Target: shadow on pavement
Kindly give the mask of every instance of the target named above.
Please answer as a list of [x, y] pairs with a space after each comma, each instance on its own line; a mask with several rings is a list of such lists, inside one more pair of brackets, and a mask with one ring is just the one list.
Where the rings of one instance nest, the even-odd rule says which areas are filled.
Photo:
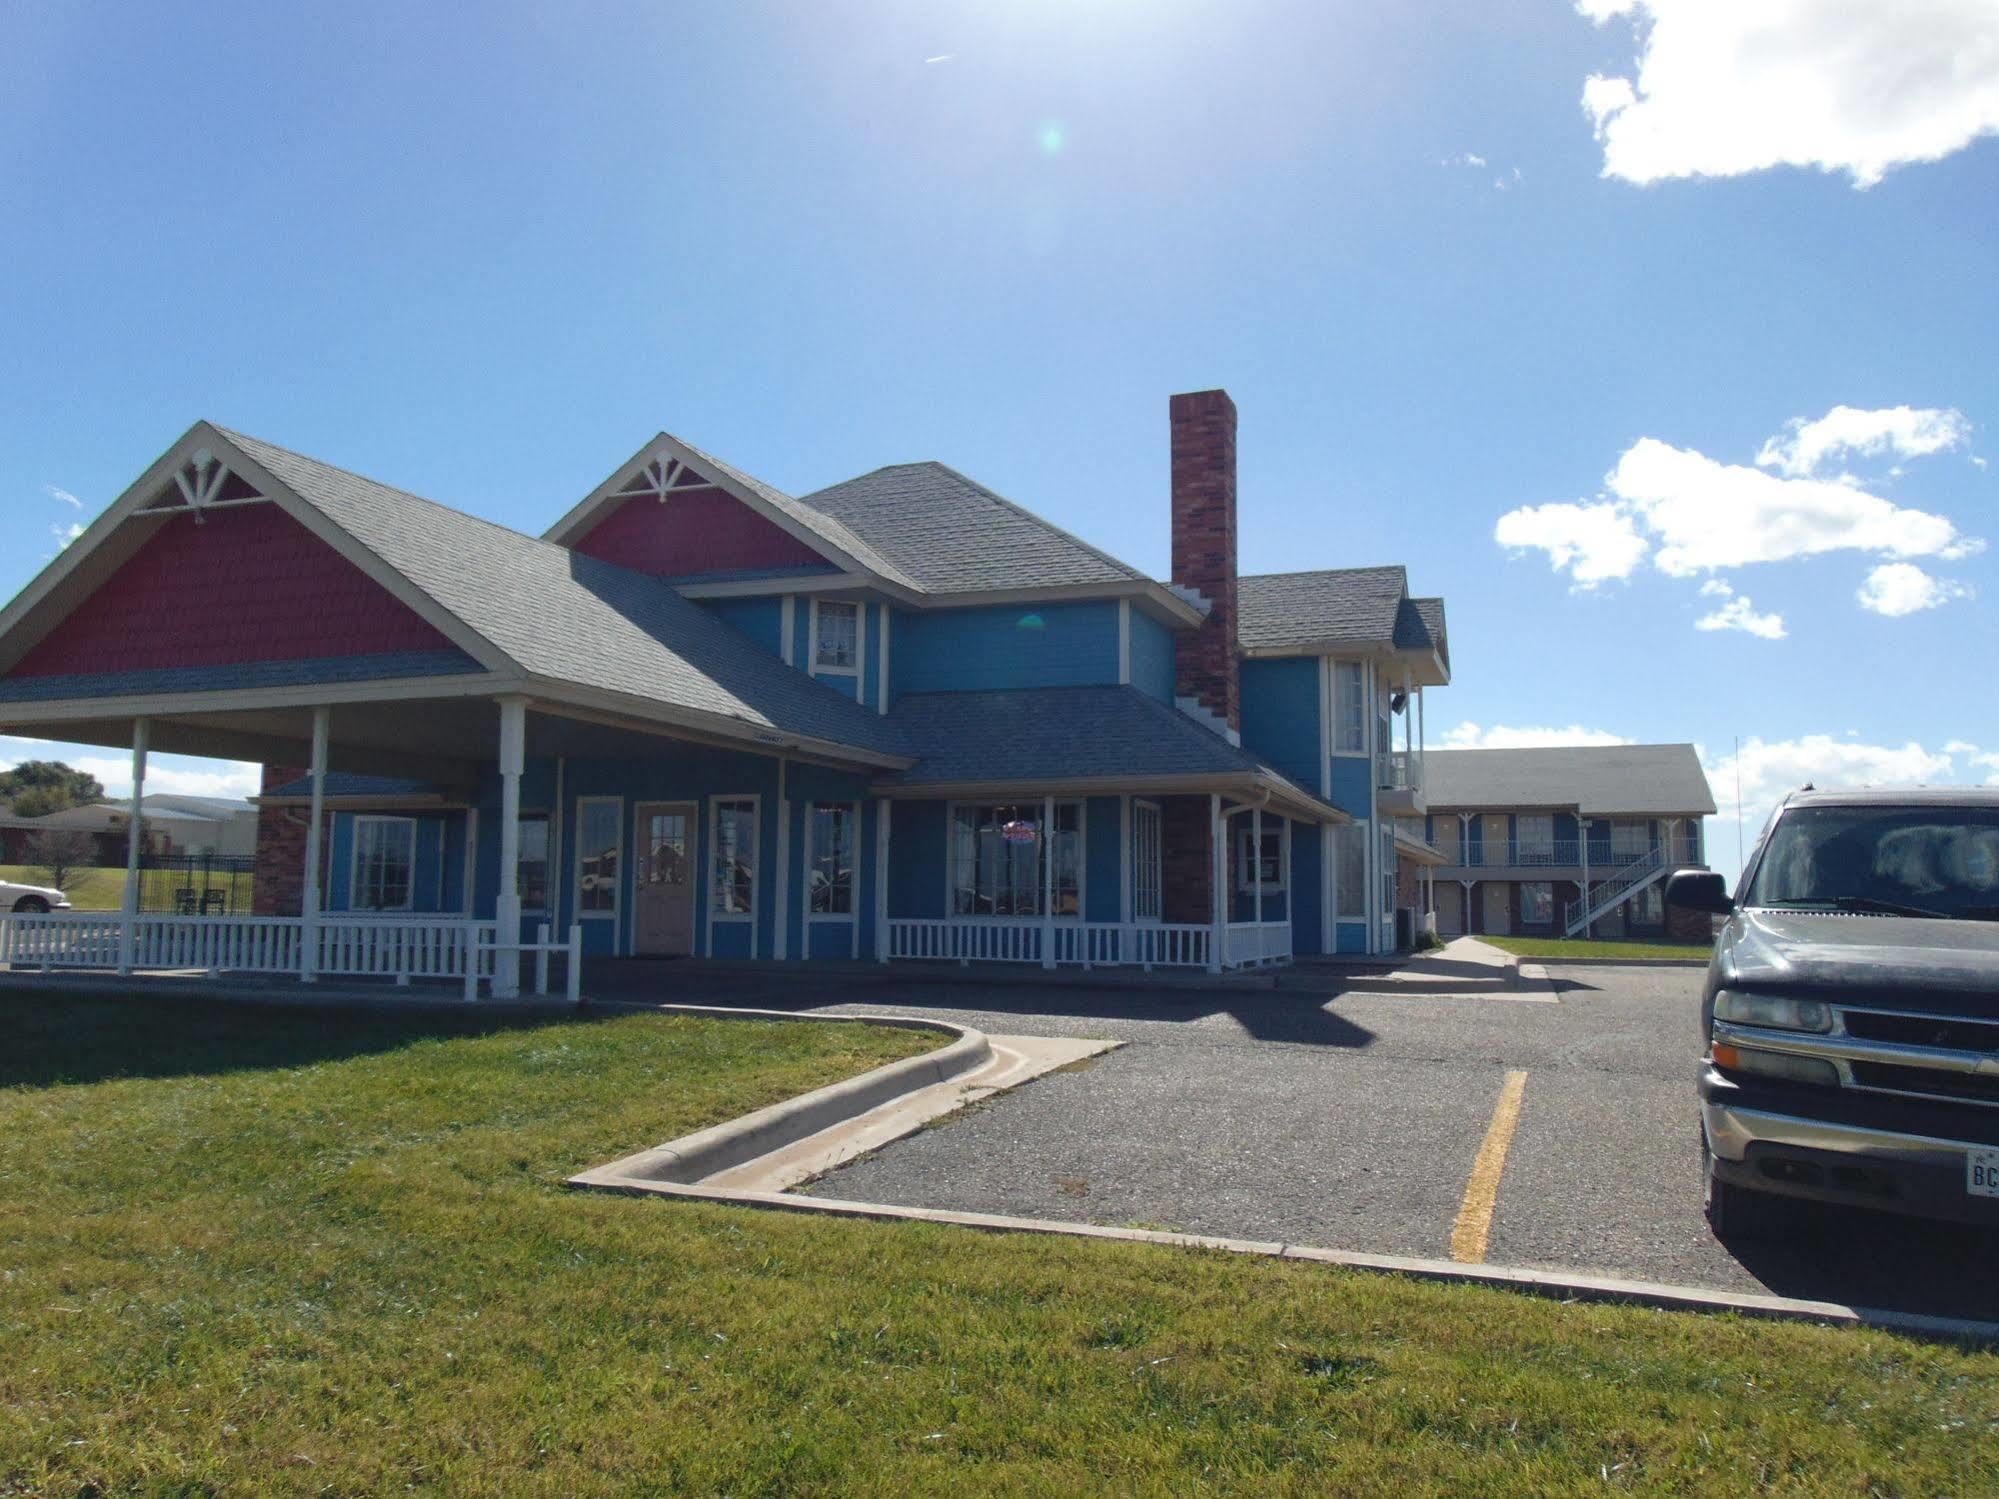
[[1999, 1321], [1999, 1277], [1992, 1272], [1999, 1261], [1999, 1230], [1801, 1203], [1781, 1230], [1767, 1238], [1723, 1240], [1723, 1247], [1753, 1276], [1775, 1294], [1915, 1313]]
[[1058, 1016], [1068, 1019], [1189, 1023], [1226, 1013], [1258, 1040], [1361, 1050], [1375, 1041], [1373, 1031], [1296, 994], [1246, 989], [1063, 987], [1058, 985], [968, 981], [944, 983], [922, 976], [899, 977], [876, 970], [834, 970], [777, 975], [747, 971], [732, 973], [656, 959], [597, 960], [586, 965], [585, 986], [592, 999], [644, 1003], [678, 1003], [805, 1011], [832, 1005], [863, 1004], [874, 1010], [964, 1011], [1021, 1016], [1030, 1031], [1032, 1016]]

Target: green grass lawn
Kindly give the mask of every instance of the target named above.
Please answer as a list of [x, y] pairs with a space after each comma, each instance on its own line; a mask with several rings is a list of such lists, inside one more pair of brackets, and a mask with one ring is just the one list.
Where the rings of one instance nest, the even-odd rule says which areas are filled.
[[1650, 961], [1695, 959], [1705, 962], [1712, 952], [1712, 944], [1638, 940], [1594, 940], [1547, 938], [1523, 936], [1490, 936], [1481, 934], [1479, 940], [1523, 957], [1534, 958], [1593, 958], [1609, 960]]
[[1999, 1357], [1873, 1333], [1601, 1307], [1178, 1249], [855, 1222], [563, 1190], [562, 1175], [935, 1042], [903, 1031], [640, 1016], [513, 1027], [463, 1017], [334, 1019], [163, 1001], [141, 1003], [0, 997], [0, 1493], [690, 1493], [1122, 1492], [1566, 1494], [1603, 1491], [1918, 1494], [1999, 1489]]
[[[232, 909], [237, 915], [250, 913], [252, 877], [249, 873], [221, 873], [205, 876], [169, 870], [144, 871], [146, 910], [173, 912], [176, 889], [185, 888], [232, 891]], [[93, 911], [117, 910], [121, 908], [126, 870], [122, 868], [88, 868], [77, 871], [66, 893], [75, 909]], [[0, 865], [0, 881], [37, 885], [48, 885], [47, 870], [27, 865]]]

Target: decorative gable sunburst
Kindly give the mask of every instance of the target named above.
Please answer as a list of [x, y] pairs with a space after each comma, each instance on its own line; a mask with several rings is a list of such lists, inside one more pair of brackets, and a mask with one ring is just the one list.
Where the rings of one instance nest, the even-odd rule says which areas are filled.
[[709, 488], [715, 482], [673, 456], [659, 455], [647, 461], [613, 493], [619, 498], [653, 498], [663, 502], [671, 492]]

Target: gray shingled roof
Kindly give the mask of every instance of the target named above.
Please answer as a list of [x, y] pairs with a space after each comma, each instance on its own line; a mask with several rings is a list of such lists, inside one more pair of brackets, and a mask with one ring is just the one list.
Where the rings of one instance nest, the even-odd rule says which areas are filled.
[[889, 715], [918, 759], [918, 765], [883, 778], [882, 784], [912, 786], [946, 783], [1260, 774], [1284, 779], [1277, 770], [1174, 709], [1131, 686], [1100, 686], [912, 694], [899, 699]]
[[[349, 772], [329, 771], [324, 776], [323, 795], [328, 798], [352, 799], [373, 797], [386, 798], [445, 794], [445, 789], [437, 784], [418, 779], [367, 775]], [[263, 794], [268, 797], [309, 797], [311, 792], [310, 775], [283, 784]]]
[[1716, 808], [1707, 779], [1692, 744], [1673, 744], [1427, 751], [1424, 769], [1426, 801], [1431, 810], [1530, 807], [1575, 807], [1590, 815], [1714, 814]]
[[1408, 600], [1405, 568], [1387, 566], [1242, 576], [1238, 582], [1237, 639], [1245, 649], [1276, 648], [1336, 642], [1391, 644], [1402, 649], [1428, 649], [1432, 643], [1420, 611]]
[[883, 468], [805, 496], [804, 505], [841, 523], [886, 558], [921, 591], [936, 593], [1142, 581], [1146, 576], [941, 463], [925, 462]]
[[1414, 598], [1412, 601], [1441, 660], [1448, 669], [1450, 663], [1444, 601], [1441, 597]]
[[432, 599], [535, 676], [624, 693], [769, 729], [900, 755], [900, 738], [883, 718], [778, 660], [699, 605], [650, 577], [586, 556], [238, 433], [224, 434], [250, 457]]

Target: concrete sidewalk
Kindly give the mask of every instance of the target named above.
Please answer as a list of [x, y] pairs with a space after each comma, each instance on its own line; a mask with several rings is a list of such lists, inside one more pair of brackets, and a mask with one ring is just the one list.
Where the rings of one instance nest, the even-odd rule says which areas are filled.
[[1298, 990], [1379, 993], [1551, 996], [1553, 987], [1539, 963], [1525, 963], [1512, 954], [1468, 935], [1452, 939], [1442, 950], [1384, 959], [1300, 958], [1288, 970], [1280, 970], [1277, 988]]

